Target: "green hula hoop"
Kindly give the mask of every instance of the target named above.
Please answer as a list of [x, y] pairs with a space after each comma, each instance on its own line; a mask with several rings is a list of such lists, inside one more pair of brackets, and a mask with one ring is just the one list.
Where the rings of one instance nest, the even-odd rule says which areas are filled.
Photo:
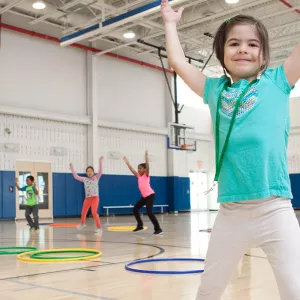
[[[23, 247], [19, 246], [15, 246], [17, 247], [11, 246], [13, 247], [0, 247], [0, 255], [8, 255], [19, 254], [24, 253], [30, 251], [35, 251], [38, 249], [35, 247], [31, 247], [25, 246]], [[17, 251], [8, 251], [10, 250], [19, 250]]]
[[[37, 251], [29, 255], [29, 257], [34, 259], [51, 260], [57, 260], [74, 259], [72, 258], [79, 259], [83, 259], [87, 257], [87, 259], [90, 255], [90, 254], [98, 254], [98, 251], [96, 250], [56, 250], [58, 251], [53, 251], [45, 252], [47, 253]], [[88, 253], [89, 255], [79, 256], [45, 256], [48, 254], [57, 254], [60, 253]]]

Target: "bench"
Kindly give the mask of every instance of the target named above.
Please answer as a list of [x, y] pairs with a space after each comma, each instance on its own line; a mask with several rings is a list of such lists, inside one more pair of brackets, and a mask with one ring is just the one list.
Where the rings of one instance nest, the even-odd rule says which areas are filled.
[[[131, 205], [125, 206], [104, 206], [101, 208], [106, 209], [106, 214], [108, 217], [109, 213], [109, 209], [116, 209], [129, 208], [133, 208], [134, 206], [130, 204]], [[169, 205], [153, 205], [153, 207], [160, 207], [161, 209], [161, 213], [165, 212], [164, 211], [164, 207], [169, 207]]]

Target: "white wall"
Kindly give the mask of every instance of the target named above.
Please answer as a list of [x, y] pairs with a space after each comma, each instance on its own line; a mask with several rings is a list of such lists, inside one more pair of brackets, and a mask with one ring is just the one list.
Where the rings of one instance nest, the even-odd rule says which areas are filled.
[[[87, 80], [88, 67], [86, 52], [72, 48], [62, 48], [55, 43], [9, 31], [3, 30], [0, 58], [0, 80], [1, 84], [0, 95], [0, 170], [14, 170], [16, 159], [48, 161], [53, 162], [53, 172], [69, 172], [69, 162], [73, 161], [77, 172], [83, 172], [87, 166], [90, 144], [88, 140], [89, 127], [94, 126], [87, 115], [89, 103], [87, 98], [88, 92], [92, 93], [97, 103], [99, 124], [103, 124], [105, 120], [111, 123], [113, 128], [102, 127], [98, 127], [97, 151], [96, 156], [104, 155], [106, 159], [104, 172], [111, 174], [130, 174], [126, 166], [122, 160], [117, 161], [107, 157], [110, 151], [119, 151], [129, 158], [134, 166], [144, 161], [145, 150], [149, 149], [151, 164], [151, 175], [167, 176], [166, 118], [165, 97], [165, 84], [164, 77], [161, 71], [140, 66], [108, 57], [100, 57], [92, 60], [92, 73], [94, 86], [88, 91]], [[65, 151], [65, 155], [57, 156], [51, 154], [51, 147], [62, 147]], [[3, 145], [12, 143], [17, 147], [16, 152], [9, 152]], [[154, 128], [158, 133], [147, 133], [148, 127]], [[4, 130], [7, 126], [13, 132], [8, 136]], [[39, 119], [42, 114], [44, 119]]]
[[[186, 106], [183, 107], [182, 111], [179, 116], [180, 123], [186, 124], [187, 125], [192, 126], [195, 128], [195, 132], [199, 134], [208, 134], [208, 135], [212, 134], [212, 130], [210, 113], [209, 112], [208, 105], [203, 105], [203, 107], [199, 108], [197, 108]], [[201, 101], [200, 97], [198, 101]]]
[[[85, 170], [87, 163], [87, 126], [83, 125], [70, 124], [66, 123], [14, 116], [0, 114], [0, 170], [15, 170], [16, 160], [48, 161], [52, 162], [52, 168], [54, 172], [69, 172], [69, 163], [73, 161], [75, 169], [81, 172]], [[66, 153], [62, 156], [58, 156], [51, 154], [51, 147], [58, 148], [63, 148]], [[15, 144], [17, 152], [12, 152], [5, 150], [4, 144]], [[11, 134], [9, 135], [3, 130], [7, 127], [11, 129]]]
[[289, 169], [289, 173], [293, 174], [296, 173], [300, 173], [300, 135], [299, 133], [297, 134], [292, 133], [290, 136], [288, 150], [288, 157]]
[[204, 104], [203, 99], [191, 90], [179, 76], [177, 78], [177, 91], [178, 103], [180, 103], [180, 108], [183, 104], [184, 106], [179, 116], [179, 122], [188, 125], [195, 127], [195, 131], [200, 134], [211, 134], [212, 132], [211, 120], [208, 105]]
[[160, 71], [143, 67], [127, 62], [119, 61], [113, 58], [102, 56], [96, 60], [97, 78], [98, 85], [97, 88], [98, 114], [100, 119], [126, 122], [136, 124], [141, 124], [156, 127], [166, 127], [165, 96], [165, 81], [163, 73]]
[[[288, 154], [289, 172], [293, 174], [294, 173], [300, 173], [300, 120], [299, 116], [300, 108], [300, 97], [296, 98], [292, 98], [290, 101], [290, 113], [291, 131], [288, 148]], [[299, 92], [299, 87], [298, 90]]]
[[292, 98], [290, 101], [290, 110], [291, 126], [292, 128], [296, 127], [300, 127], [300, 118], [299, 114], [300, 110], [300, 97], [298, 98]]
[[[137, 169], [138, 164], [145, 162], [145, 150], [149, 150], [150, 170], [152, 176], [167, 176], [167, 156], [166, 137], [162, 135], [123, 130], [104, 128], [99, 128], [98, 132], [99, 154], [105, 156], [106, 160], [104, 166], [104, 172], [107, 174], [120, 174], [129, 175], [131, 174], [126, 165], [123, 161], [121, 157], [126, 156], [134, 168]], [[115, 152], [118, 159], [110, 158], [110, 152]]]
[[0, 93], [0, 104], [46, 111], [56, 112], [82, 116], [86, 114], [86, 56], [84, 51], [79, 50], [72, 48], [62, 48], [57, 44], [39, 39], [12, 32], [3, 29], [1, 33], [0, 70], [0, 80], [1, 84]]
[[[212, 172], [214, 168], [214, 159], [212, 155], [212, 144], [211, 142], [203, 141], [199, 141], [199, 139], [196, 143], [198, 149], [194, 152], [187, 152], [187, 157], [189, 173], [191, 171], [197, 172], [198, 171]], [[204, 167], [200, 168], [199, 169], [198, 162], [202, 162], [203, 166]]]

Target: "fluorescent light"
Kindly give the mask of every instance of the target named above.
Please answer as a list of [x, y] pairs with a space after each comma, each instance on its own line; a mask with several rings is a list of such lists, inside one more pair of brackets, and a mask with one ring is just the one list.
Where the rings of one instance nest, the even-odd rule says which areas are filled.
[[239, 0], [225, 0], [226, 3], [230, 4], [234, 4], [239, 2]]
[[44, 1], [37, 1], [35, 2], [34, 2], [32, 6], [34, 9], [41, 10], [46, 8], [46, 3], [45, 5]]
[[127, 39], [131, 39], [135, 37], [135, 33], [132, 31], [127, 31], [129, 32], [125, 32], [123, 35], [123, 37]]

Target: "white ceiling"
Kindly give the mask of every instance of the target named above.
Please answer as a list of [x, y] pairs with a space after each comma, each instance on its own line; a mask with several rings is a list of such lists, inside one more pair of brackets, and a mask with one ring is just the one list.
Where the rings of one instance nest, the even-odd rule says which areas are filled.
[[[183, 18], [178, 27], [180, 38], [185, 51], [186, 55], [206, 62], [212, 52], [212, 38], [203, 34], [208, 32], [213, 35], [220, 24], [226, 19], [240, 13], [248, 14], [261, 19], [269, 30], [271, 46], [271, 66], [277, 65], [283, 61], [300, 39], [300, 0], [240, 0], [238, 4], [230, 5], [225, 3], [225, 0], [180, 0], [180, 5], [185, 7]], [[33, 30], [36, 32], [47, 33], [60, 38], [64, 36], [127, 12], [152, 2], [143, 0], [44, 0], [47, 5], [46, 10], [38, 11], [32, 8], [33, 0], [0, 0], [0, 12], [3, 16], [3, 22]], [[126, 19], [121, 22], [116, 22], [109, 31], [101, 34], [92, 34], [89, 38], [80, 40], [79, 43], [88, 44], [100, 49], [119, 54], [130, 53], [141, 60], [150, 61], [157, 60], [157, 50], [148, 46], [139, 43], [135, 40], [131, 41], [125, 40], [122, 35], [127, 30], [131, 29], [137, 34], [137, 38], [158, 46], [164, 46], [164, 30], [159, 10], [149, 14], [143, 17], [137, 17], [133, 20]], [[207, 66], [207, 70], [215, 73], [219, 72], [219, 65], [213, 55]]]

